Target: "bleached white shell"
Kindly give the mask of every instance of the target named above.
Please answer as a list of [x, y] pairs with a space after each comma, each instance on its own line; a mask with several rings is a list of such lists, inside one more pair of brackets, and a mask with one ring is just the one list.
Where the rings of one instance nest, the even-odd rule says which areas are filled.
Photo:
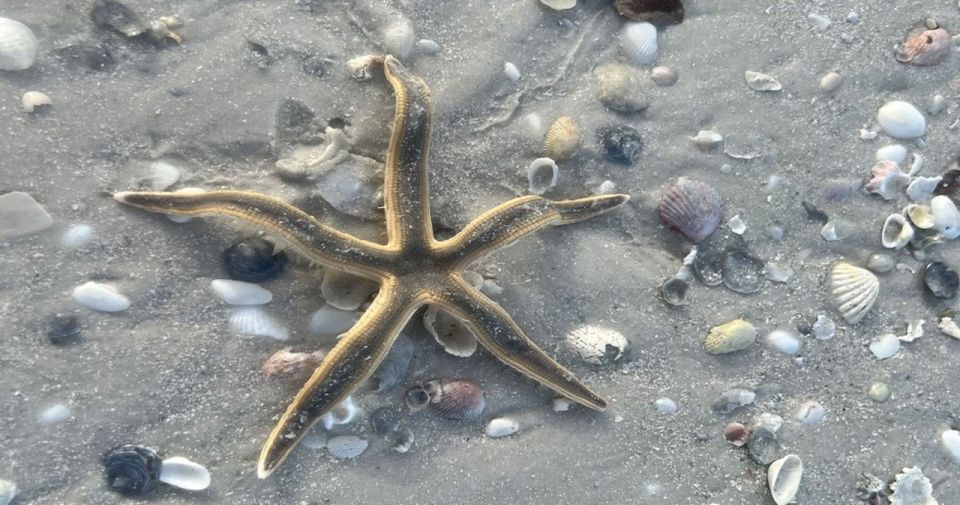
[[881, 231], [881, 242], [883, 247], [893, 249], [900, 249], [906, 246], [914, 236], [914, 229], [902, 214], [891, 214], [886, 218]]
[[0, 505], [8, 505], [15, 497], [17, 493], [17, 487], [14, 482], [6, 480], [0, 479]]
[[894, 493], [890, 496], [890, 505], [938, 505], [937, 500], [932, 497], [933, 488], [929, 479], [923, 475], [922, 470], [918, 467], [903, 468], [902, 473], [897, 474], [895, 482], [890, 486]]
[[879, 282], [876, 276], [869, 271], [844, 262], [840, 262], [833, 266], [830, 277], [831, 288], [837, 308], [845, 320], [850, 323], [858, 323], [872, 307], [879, 293]]
[[907, 151], [905, 147], [896, 143], [895, 145], [890, 145], [879, 148], [876, 152], [876, 161], [889, 160], [901, 166], [906, 161]]
[[420, 54], [429, 55], [433, 55], [438, 54], [441, 50], [441, 46], [436, 42], [430, 39], [420, 39], [416, 44], [417, 49]]
[[290, 337], [287, 329], [262, 309], [255, 307], [243, 307], [233, 310], [228, 319], [228, 326], [233, 333], [241, 335], [254, 336], [264, 336], [280, 340], [286, 340]]
[[734, 233], [738, 235], [742, 235], [747, 229], [747, 225], [738, 214], [728, 220], [727, 225], [730, 230]]
[[527, 174], [529, 185], [529, 192], [536, 195], [541, 195], [556, 185], [558, 177], [558, 167], [554, 161], [550, 158], [543, 157], [535, 159], [528, 168]]
[[921, 319], [918, 319], [908, 322], [907, 329], [905, 334], [897, 337], [901, 342], [912, 342], [920, 338], [924, 335], [923, 327], [926, 321]]
[[197, 491], [205, 489], [210, 486], [211, 478], [209, 472], [205, 467], [184, 457], [177, 456], [163, 460], [163, 462], [159, 476], [159, 480], [176, 487], [183, 489]]
[[49, 96], [41, 92], [33, 91], [29, 91], [24, 93], [21, 99], [21, 105], [24, 112], [31, 113], [35, 111], [39, 107], [52, 105], [53, 101]]
[[360, 410], [352, 398], [352, 396], [348, 396], [347, 398], [331, 411], [323, 416], [321, 421], [325, 429], [330, 430], [337, 425], [343, 425], [351, 423], [358, 417]]
[[331, 305], [339, 309], [350, 311], [358, 309], [378, 288], [377, 283], [368, 279], [333, 269], [328, 268], [324, 270], [320, 289], [322, 297]]
[[63, 235], [61, 241], [64, 246], [71, 249], [76, 249], [84, 247], [92, 241], [94, 235], [94, 231], [92, 227], [86, 224], [80, 224], [70, 227]]
[[933, 192], [942, 180], [942, 176], [934, 177], [914, 177], [906, 189], [906, 193], [909, 199], [914, 202], [927, 202], [931, 200], [933, 196]]
[[931, 200], [930, 207], [933, 214], [934, 227], [945, 239], [953, 239], [960, 236], [960, 211], [950, 198], [944, 195], [938, 195]]
[[552, 9], [557, 10], [566, 10], [571, 9], [575, 7], [577, 2], [576, 0], [539, 0], [542, 4]]
[[127, 309], [131, 303], [129, 299], [115, 290], [115, 289], [107, 285], [91, 281], [75, 288], [72, 293], [72, 298], [78, 303], [94, 310], [105, 312], [115, 312]]
[[900, 350], [900, 340], [894, 334], [885, 334], [878, 337], [872, 342], [869, 345], [869, 349], [878, 359], [882, 360], [887, 359], [895, 355]]
[[960, 433], [956, 430], [946, 430], [941, 435], [941, 441], [944, 451], [960, 466]]
[[358, 457], [368, 448], [369, 444], [367, 440], [355, 435], [345, 435], [343, 436], [336, 436], [329, 439], [327, 443], [327, 449], [331, 456], [338, 459], [350, 459]]
[[816, 320], [812, 326], [812, 332], [815, 338], [822, 340], [827, 340], [833, 338], [836, 333], [836, 326], [834, 321], [828, 317], [823, 315], [818, 315]]
[[821, 403], [811, 400], [802, 404], [795, 414], [795, 418], [802, 423], [808, 425], [816, 424], [824, 418], [827, 412]]
[[149, 172], [146, 181], [148, 188], [153, 191], [162, 191], [166, 190], [175, 184], [180, 179], [180, 172], [178, 168], [169, 162], [158, 160], [150, 163]]
[[803, 469], [803, 465], [801, 460], [797, 455], [789, 454], [788, 455], [770, 464], [767, 475], [769, 487], [774, 501], [777, 505], [784, 505], [793, 502], [800, 485]]
[[657, 30], [655, 26], [646, 22], [628, 22], [623, 27], [621, 31], [620, 38], [621, 45], [626, 55], [633, 63], [641, 65], [648, 65], [653, 64], [656, 59], [658, 47], [657, 42]]
[[697, 149], [704, 152], [712, 151], [721, 145], [723, 141], [723, 136], [718, 132], [710, 130], [700, 130], [697, 135], [691, 138], [691, 140]]
[[624, 335], [615, 330], [595, 325], [586, 325], [572, 331], [566, 338], [566, 346], [581, 359], [589, 363], [600, 365], [615, 361], [621, 357], [628, 342]]
[[256, 284], [252, 283], [228, 279], [214, 279], [210, 285], [211, 289], [216, 296], [228, 304], [233, 305], [260, 305], [268, 303], [272, 300], [272, 293], [268, 290]]
[[0, 17], [0, 70], [7, 71], [23, 70], [32, 66], [35, 60], [38, 49], [38, 40], [29, 27], [17, 21], [7, 18]]
[[338, 335], [348, 330], [354, 325], [357, 320], [357, 313], [354, 311], [347, 311], [341, 310], [329, 304], [326, 304], [311, 315], [308, 328], [313, 333], [319, 335]]
[[786, 354], [793, 355], [800, 351], [801, 345], [799, 338], [788, 331], [782, 330], [773, 330], [766, 337], [766, 342], [770, 347]]
[[429, 306], [422, 317], [424, 326], [437, 342], [442, 345], [446, 352], [455, 356], [464, 357], [469, 357], [476, 351], [478, 343], [472, 332], [458, 320], [446, 312], [439, 309], [434, 306]]
[[516, 65], [511, 62], [504, 62], [504, 73], [508, 79], [512, 82], [517, 82], [521, 78], [521, 74], [519, 70]]
[[950, 317], [943, 317], [939, 320], [938, 327], [942, 333], [953, 338], [960, 340], [960, 326]]
[[925, 118], [916, 107], [906, 101], [891, 101], [882, 106], [877, 112], [877, 121], [883, 132], [894, 138], [908, 140], [912, 140], [924, 135], [926, 126]]
[[773, 77], [769, 75], [753, 71], [745, 71], [745, 80], [749, 88], [755, 91], [779, 91], [782, 89], [782, 85]]
[[519, 423], [515, 420], [508, 418], [495, 418], [488, 423], [485, 430], [486, 435], [493, 438], [498, 438], [511, 435], [519, 431], [520, 427]]

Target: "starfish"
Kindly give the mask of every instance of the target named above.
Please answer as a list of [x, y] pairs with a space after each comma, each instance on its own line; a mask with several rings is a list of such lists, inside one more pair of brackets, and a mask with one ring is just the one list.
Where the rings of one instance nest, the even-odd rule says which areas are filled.
[[428, 155], [432, 118], [432, 95], [424, 81], [410, 73], [394, 56], [371, 57], [372, 65], [381, 66], [395, 94], [396, 109], [385, 165], [384, 200], [387, 244], [363, 240], [324, 224], [312, 216], [276, 198], [248, 191], [170, 192], [121, 192], [114, 195], [117, 201], [152, 212], [184, 216], [217, 215], [235, 218], [266, 231], [307, 260], [377, 281], [381, 285], [371, 305], [335, 345], [289, 405], [265, 443], [258, 462], [258, 477], [267, 478], [287, 457], [295, 446], [318, 420], [342, 402], [373, 374], [412, 315], [421, 307], [430, 303], [450, 313], [470, 330], [485, 349], [507, 365], [576, 402], [594, 410], [603, 410], [607, 402], [540, 349], [521, 329], [505, 310], [466, 281], [461, 273], [470, 263], [543, 227], [578, 222], [610, 210], [628, 201], [628, 195], [609, 194], [555, 202], [535, 195], [514, 198], [481, 214], [452, 238], [438, 241], [433, 235], [428, 188]]

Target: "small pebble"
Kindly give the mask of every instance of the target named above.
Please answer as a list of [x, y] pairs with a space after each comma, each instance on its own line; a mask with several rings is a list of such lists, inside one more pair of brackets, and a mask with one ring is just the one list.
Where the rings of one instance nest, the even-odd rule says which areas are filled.
[[417, 49], [420, 54], [429, 55], [433, 55], [438, 54], [441, 50], [441, 46], [433, 40], [427, 39], [422, 39], [417, 42]]
[[890, 391], [888, 385], [882, 382], [875, 382], [869, 387], [868, 392], [868, 396], [873, 400], [879, 403], [886, 401], [890, 396]]
[[858, 13], [854, 11], [850, 11], [847, 15], [845, 19], [847, 23], [854, 25], [858, 24], [860, 20], [859, 14]]
[[795, 415], [795, 418], [803, 424], [811, 425], [820, 422], [825, 417], [826, 411], [824, 407], [819, 402], [811, 400], [804, 403], [798, 410]]
[[493, 438], [499, 438], [511, 435], [519, 431], [520, 427], [518, 422], [512, 419], [506, 418], [495, 418], [488, 423], [485, 430], [486, 435]]
[[932, 116], [937, 115], [945, 109], [946, 105], [946, 98], [942, 95], [935, 95], [931, 101], [927, 109], [928, 113]]
[[820, 90], [825, 93], [831, 93], [837, 90], [843, 84], [843, 79], [841, 75], [835, 72], [829, 72], [822, 77], [819, 82]]
[[742, 235], [747, 230], [747, 226], [743, 220], [741, 219], [739, 215], [734, 215], [727, 223], [728, 228], [734, 233], [738, 235]]
[[818, 315], [816, 320], [812, 326], [812, 332], [815, 338], [819, 340], [828, 340], [834, 337], [836, 332], [836, 323], [830, 318], [823, 315]]
[[353, 435], [344, 435], [330, 438], [327, 442], [327, 449], [331, 456], [338, 459], [350, 459], [355, 458], [362, 454], [368, 448], [369, 443], [366, 439]]
[[513, 63], [509, 62], [504, 62], [504, 73], [510, 81], [516, 83], [521, 78], [521, 74], [519, 70]]
[[841, 41], [842, 42], [846, 44], [851, 44], [854, 40], [853, 35], [848, 33], [841, 33], [839, 37]]
[[72, 413], [69, 407], [63, 404], [57, 404], [48, 408], [41, 413], [39, 417], [40, 422], [47, 425], [59, 423], [65, 421], [71, 417]]
[[663, 397], [665, 398], [660, 398], [655, 401], [655, 405], [660, 413], [671, 413], [676, 412], [677, 408], [678, 408], [675, 402], [669, 398]]
[[652, 102], [651, 89], [656, 86], [652, 80], [634, 68], [623, 64], [604, 64], [594, 68], [594, 75], [598, 101], [613, 110], [626, 113], [639, 111], [648, 108]]
[[867, 262], [866, 267], [870, 270], [877, 273], [886, 273], [892, 271], [895, 266], [895, 261], [889, 254], [875, 253], [870, 256]]
[[22, 96], [21, 101], [22, 108], [24, 112], [31, 113], [35, 112], [52, 105], [53, 103], [51, 98], [47, 95], [43, 93], [35, 91], [28, 91]]
[[554, 412], [565, 412], [569, 410], [573, 403], [568, 399], [563, 397], [559, 397], [553, 399], [553, 408], [552, 406]]

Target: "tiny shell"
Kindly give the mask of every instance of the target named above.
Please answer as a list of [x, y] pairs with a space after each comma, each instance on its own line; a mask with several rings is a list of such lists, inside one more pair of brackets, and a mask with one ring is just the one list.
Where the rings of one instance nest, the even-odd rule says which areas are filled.
[[858, 323], [872, 307], [879, 293], [879, 282], [876, 276], [868, 270], [860, 268], [845, 262], [839, 262], [832, 268], [830, 276], [831, 290], [833, 294], [837, 308], [845, 320], [850, 323]]
[[660, 199], [659, 210], [661, 218], [671, 229], [679, 232], [690, 240], [696, 243], [702, 241], [716, 230], [722, 218], [722, 206], [719, 193], [708, 184], [684, 177], [680, 177], [664, 191]]
[[272, 293], [268, 290], [256, 284], [252, 283], [227, 279], [216, 279], [210, 282], [211, 291], [219, 298], [226, 303], [232, 305], [260, 305], [268, 303], [272, 300]]
[[39, 417], [39, 421], [43, 424], [56, 424], [68, 420], [72, 415], [70, 408], [64, 404], [56, 404], [44, 410]]
[[198, 491], [205, 489], [210, 486], [211, 480], [209, 472], [205, 467], [184, 457], [177, 456], [163, 460], [161, 469], [159, 475], [159, 480], [168, 484], [182, 489]]
[[938, 327], [942, 333], [955, 339], [960, 340], [960, 326], [950, 317], [943, 317], [939, 320]]
[[795, 414], [795, 418], [802, 423], [808, 425], [812, 425], [821, 421], [826, 416], [826, 410], [819, 402], [811, 400], [802, 404]]
[[656, 66], [651, 69], [650, 78], [657, 86], [664, 87], [668, 87], [677, 83], [679, 78], [678, 73], [673, 67], [663, 66]]
[[0, 71], [11, 71], [24, 70], [32, 66], [35, 60], [38, 49], [38, 41], [31, 29], [22, 23], [8, 18], [0, 17]]
[[424, 313], [423, 322], [424, 326], [437, 342], [442, 345], [447, 353], [461, 357], [469, 357], [476, 351], [478, 343], [472, 332], [458, 320], [448, 313], [433, 306], [429, 306]]
[[923, 475], [922, 470], [918, 467], [903, 468], [902, 473], [898, 473], [895, 480], [890, 486], [893, 492], [890, 498], [891, 505], [938, 505], [938, 502], [932, 496], [933, 486], [929, 479]]
[[710, 152], [723, 144], [723, 136], [717, 132], [710, 130], [700, 130], [696, 136], [690, 138], [696, 148], [703, 152]]
[[708, 354], [724, 354], [743, 350], [751, 346], [756, 340], [757, 332], [754, 326], [748, 322], [742, 319], [736, 319], [715, 327], [710, 330], [704, 342], [705, 349]]
[[933, 198], [930, 203], [930, 207], [933, 215], [934, 227], [944, 238], [949, 239], [957, 238], [960, 234], [960, 211], [952, 200], [948, 197], [944, 195], [938, 195]]
[[623, 27], [620, 34], [620, 40], [622, 48], [629, 59], [634, 63], [640, 65], [650, 65], [654, 63], [656, 59], [658, 47], [657, 42], [657, 30], [655, 26], [647, 22], [627, 22]]
[[35, 112], [38, 108], [48, 106], [53, 104], [52, 99], [47, 95], [41, 92], [33, 91], [27, 91], [21, 98], [21, 103], [23, 111], [29, 113]]
[[728, 220], [727, 225], [730, 230], [734, 233], [738, 235], [743, 235], [747, 229], [747, 225], [738, 214]]
[[597, 365], [608, 364], [620, 359], [628, 343], [624, 335], [615, 330], [595, 325], [585, 325], [574, 330], [566, 336], [566, 345], [570, 351], [586, 362]]
[[[413, 391], [417, 388], [421, 388], [426, 393], [427, 405], [433, 413], [441, 417], [461, 421], [474, 421], [480, 417], [485, 407], [485, 399], [484, 392], [478, 384], [472, 381], [464, 379], [434, 379], [415, 386], [407, 393], [407, 398], [411, 399], [417, 396]], [[417, 407], [411, 404], [412, 409]]]
[[891, 214], [886, 219], [883, 225], [881, 233], [881, 242], [883, 247], [891, 249], [900, 249], [906, 246], [914, 236], [914, 230], [905, 217], [901, 214]]
[[511, 62], [504, 62], [504, 73], [509, 80], [514, 83], [518, 82], [522, 75], [516, 65]]
[[105, 312], [117, 312], [127, 309], [131, 304], [130, 300], [110, 286], [91, 281], [75, 288], [72, 293], [72, 298], [78, 303], [94, 310]]
[[750, 432], [743, 424], [736, 422], [731, 422], [725, 426], [723, 433], [725, 440], [732, 445], [736, 447], [741, 447], [747, 442]]
[[307, 372], [312, 372], [315, 367], [319, 365], [322, 361], [324, 354], [319, 351], [313, 353], [295, 352], [291, 352], [289, 347], [278, 351], [265, 361], [261, 368], [261, 373], [264, 379], [269, 381], [292, 377]]
[[944, 450], [959, 466], [960, 464], [960, 433], [956, 430], [945, 430], [941, 435], [940, 439]]
[[898, 336], [898, 339], [903, 342], [912, 342], [920, 338], [924, 335], [923, 327], [926, 321], [921, 319], [908, 322], [906, 332], [903, 336]]
[[371, 295], [378, 290], [378, 284], [371, 280], [327, 267], [324, 271], [320, 288], [321, 294], [327, 303], [339, 309], [350, 311], [358, 309]]
[[535, 159], [528, 168], [527, 174], [529, 186], [528, 189], [530, 193], [540, 195], [556, 185], [558, 177], [558, 167], [553, 159], [544, 157]]
[[358, 457], [368, 448], [369, 444], [367, 440], [355, 435], [344, 435], [330, 438], [327, 443], [327, 449], [330, 455], [337, 459], [352, 459]]
[[877, 112], [877, 121], [883, 132], [894, 138], [908, 140], [917, 139], [925, 134], [926, 122], [924, 117], [914, 105], [904, 101], [891, 101], [882, 106]]
[[543, 147], [543, 151], [546, 156], [557, 161], [563, 161], [571, 158], [576, 155], [580, 149], [582, 140], [580, 131], [573, 119], [568, 116], [563, 116], [556, 119], [549, 128], [545, 136]]
[[520, 427], [518, 422], [509, 418], [495, 418], [488, 423], [485, 430], [486, 435], [493, 438], [499, 438], [511, 435], [519, 431]]
[[677, 408], [678, 408], [675, 402], [669, 398], [663, 397], [657, 399], [654, 403], [659, 412], [664, 413], [671, 413], [676, 412]]
[[952, 50], [953, 42], [949, 33], [941, 27], [933, 30], [927, 30], [908, 37], [903, 46], [896, 51], [895, 58], [902, 63], [909, 63], [920, 66], [935, 65], [945, 60]]
[[869, 349], [878, 359], [882, 360], [887, 359], [895, 355], [900, 350], [900, 341], [894, 334], [885, 334], [876, 338], [869, 345]]
[[228, 327], [235, 334], [251, 336], [264, 336], [280, 340], [286, 340], [290, 337], [288, 330], [265, 311], [257, 307], [244, 307], [235, 310], [231, 313], [228, 319]]
[[827, 340], [833, 338], [836, 333], [836, 323], [831, 319], [823, 315], [818, 315], [816, 320], [811, 327], [812, 332], [815, 338], [819, 340]]
[[793, 502], [799, 488], [803, 470], [803, 465], [801, 459], [797, 456], [793, 454], [788, 455], [770, 464], [767, 475], [769, 487], [774, 501], [777, 505], [785, 505]]
[[308, 328], [311, 332], [317, 335], [338, 335], [350, 329], [358, 319], [356, 311], [346, 311], [338, 309], [329, 304], [326, 304], [311, 315]]
[[766, 342], [772, 348], [789, 355], [793, 355], [799, 352], [801, 346], [801, 342], [796, 336], [789, 332], [784, 330], [775, 330], [766, 335]]
[[755, 91], [779, 91], [782, 89], [782, 85], [772, 76], [753, 71], [745, 71], [745, 80], [749, 88]]

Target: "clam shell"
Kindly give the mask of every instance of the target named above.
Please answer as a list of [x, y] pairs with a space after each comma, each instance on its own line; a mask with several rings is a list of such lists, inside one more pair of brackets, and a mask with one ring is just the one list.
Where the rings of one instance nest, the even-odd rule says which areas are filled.
[[571, 9], [576, 6], [577, 0], [539, 0], [542, 4], [554, 10], [566, 10]]
[[934, 192], [942, 180], [942, 176], [928, 177], [917, 176], [912, 179], [906, 190], [906, 194], [909, 199], [914, 202], [929, 202], [934, 195]]
[[850, 323], [858, 323], [872, 307], [879, 293], [879, 282], [876, 276], [868, 270], [860, 268], [845, 262], [840, 262], [833, 266], [830, 276], [831, 289], [838, 309], [845, 320]]
[[750, 323], [742, 319], [736, 319], [715, 327], [710, 330], [704, 342], [705, 349], [707, 353], [716, 355], [734, 352], [745, 349], [752, 345], [755, 341], [757, 336], [757, 332], [754, 326]]
[[949, 56], [953, 46], [952, 38], [948, 32], [942, 28], [931, 30], [926, 30], [908, 37], [902, 47], [897, 50], [895, 57], [900, 63], [908, 63], [920, 66], [934, 65], [943, 61]]
[[219, 298], [226, 303], [232, 305], [260, 305], [268, 303], [272, 300], [272, 293], [268, 290], [256, 284], [247, 282], [227, 279], [214, 279], [210, 285], [211, 291]]
[[508, 418], [496, 418], [489, 422], [485, 430], [486, 435], [492, 438], [499, 438], [511, 435], [519, 431], [520, 427], [519, 423], [515, 420]]
[[264, 336], [279, 340], [286, 340], [290, 337], [288, 330], [265, 311], [257, 307], [245, 307], [233, 310], [228, 319], [228, 327], [232, 332], [240, 335], [255, 336]]
[[351, 274], [328, 268], [324, 270], [320, 289], [322, 297], [332, 306], [339, 309], [349, 311], [357, 310], [372, 294], [378, 290], [378, 284], [371, 280]]
[[8, 18], [0, 17], [0, 70], [7, 71], [25, 70], [33, 65], [38, 51], [38, 41], [31, 29], [22, 23]]
[[484, 392], [478, 384], [472, 381], [464, 379], [433, 379], [417, 385], [410, 389], [406, 395], [408, 404], [412, 409], [417, 410], [426, 406], [438, 416], [459, 421], [473, 421], [480, 417], [485, 407], [485, 399]]
[[690, 138], [696, 148], [703, 152], [708, 152], [713, 150], [723, 144], [723, 137], [720, 133], [710, 130], [700, 130], [696, 136]]
[[344, 435], [330, 438], [327, 443], [327, 449], [330, 455], [337, 459], [352, 459], [358, 457], [368, 448], [369, 444], [367, 440], [355, 435]]
[[736, 447], [742, 447], [747, 442], [750, 432], [743, 424], [736, 422], [731, 422], [725, 426], [723, 433], [725, 440]]
[[615, 330], [595, 325], [585, 325], [574, 330], [568, 334], [565, 341], [567, 348], [581, 359], [589, 363], [598, 365], [612, 363], [621, 357], [628, 343], [624, 335]]
[[72, 293], [72, 298], [77, 302], [91, 309], [103, 312], [117, 312], [127, 309], [131, 304], [130, 300], [125, 296], [116, 291], [113, 287], [95, 282], [91, 281], [75, 288]]
[[209, 472], [205, 467], [184, 457], [177, 456], [163, 460], [162, 467], [159, 476], [159, 480], [171, 485], [182, 489], [198, 491], [205, 489], [210, 486], [211, 480]]
[[900, 249], [906, 246], [914, 236], [914, 230], [905, 217], [901, 214], [891, 214], [886, 219], [883, 225], [881, 233], [881, 240], [883, 247], [893, 249]]
[[684, 177], [680, 177], [664, 191], [661, 197], [659, 208], [661, 219], [673, 230], [677, 231], [693, 242], [700, 242], [715, 231], [722, 218], [722, 205], [719, 193], [708, 184]]
[[812, 425], [817, 423], [825, 417], [826, 411], [822, 404], [814, 400], [810, 400], [802, 404], [795, 414], [795, 418], [802, 423], [808, 425]]
[[773, 77], [769, 75], [753, 71], [745, 71], [745, 80], [749, 88], [755, 91], [779, 91], [782, 89], [782, 85]]
[[897, 165], [901, 165], [906, 161], [907, 151], [905, 147], [899, 144], [895, 144], [882, 147], [877, 150], [875, 155], [876, 161], [880, 161], [887, 160], [897, 164]]
[[783, 458], [777, 460], [770, 464], [767, 475], [769, 487], [774, 501], [777, 505], [784, 505], [793, 502], [799, 488], [803, 470], [803, 465], [801, 460], [797, 455], [789, 454]]
[[437, 342], [442, 345], [447, 353], [461, 357], [469, 357], [476, 351], [478, 343], [472, 332], [458, 320], [446, 312], [439, 309], [434, 306], [429, 306], [422, 317], [424, 326]]
[[877, 121], [884, 133], [894, 138], [908, 140], [912, 140], [924, 135], [926, 124], [925, 118], [916, 107], [906, 101], [891, 101], [882, 106], [877, 112]]
[[930, 203], [931, 211], [933, 215], [934, 227], [944, 238], [949, 239], [957, 238], [960, 234], [960, 211], [952, 200], [948, 197], [944, 195], [938, 195], [933, 198]]
[[543, 147], [543, 151], [546, 156], [557, 161], [563, 161], [572, 158], [579, 150], [581, 146], [582, 137], [579, 129], [573, 119], [568, 116], [563, 116], [556, 119], [549, 128], [545, 136]]
[[527, 174], [529, 186], [528, 189], [531, 194], [541, 195], [556, 185], [558, 177], [558, 168], [553, 159], [544, 157], [535, 159], [528, 168]]
[[640, 65], [650, 65], [654, 63], [656, 59], [658, 47], [657, 40], [657, 30], [655, 26], [647, 22], [628, 22], [623, 27], [620, 34], [620, 38], [621, 46], [629, 59], [634, 63]]

